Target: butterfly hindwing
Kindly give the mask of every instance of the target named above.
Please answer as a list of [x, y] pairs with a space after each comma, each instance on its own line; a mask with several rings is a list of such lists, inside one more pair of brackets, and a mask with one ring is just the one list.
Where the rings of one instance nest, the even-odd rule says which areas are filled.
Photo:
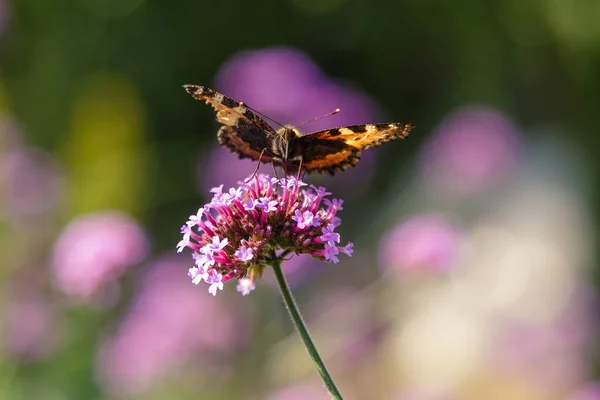
[[[267, 150], [271, 148], [273, 140], [270, 133], [259, 133], [254, 129], [244, 124], [239, 126], [222, 126], [218, 133], [218, 139], [220, 144], [233, 152], [238, 154], [240, 158], [247, 158], [255, 160], [260, 160], [266, 163], [271, 162], [271, 153]], [[264, 148], [268, 151], [263, 152]]]

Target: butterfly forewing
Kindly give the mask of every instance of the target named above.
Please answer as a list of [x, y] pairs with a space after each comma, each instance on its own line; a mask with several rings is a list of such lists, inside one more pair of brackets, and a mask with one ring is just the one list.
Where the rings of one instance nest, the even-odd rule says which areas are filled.
[[[223, 125], [218, 132], [218, 138], [221, 145], [236, 153], [242, 158], [247, 158], [258, 160], [263, 149], [270, 148], [274, 136], [278, 135], [273, 128], [263, 120], [252, 112], [247, 106], [211, 89], [196, 85], [184, 85], [185, 90], [198, 100], [203, 100], [217, 111], [217, 121]], [[266, 162], [271, 162], [270, 154], [264, 154], [261, 161]]]
[[362, 151], [382, 144], [389, 141], [407, 137], [412, 128], [412, 124], [388, 123], [381, 124], [367, 124], [336, 128], [321, 131], [299, 137], [299, 144], [303, 149], [303, 167], [307, 172], [316, 171], [334, 173], [356, 165], [359, 160]]

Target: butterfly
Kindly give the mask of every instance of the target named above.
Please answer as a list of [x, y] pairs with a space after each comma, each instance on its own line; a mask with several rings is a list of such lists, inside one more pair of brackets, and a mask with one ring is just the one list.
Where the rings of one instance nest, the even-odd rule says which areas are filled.
[[334, 128], [303, 135], [293, 126], [284, 126], [276, 131], [242, 102], [238, 102], [222, 94], [208, 88], [196, 85], [184, 85], [185, 90], [197, 100], [203, 100], [217, 111], [216, 120], [223, 125], [219, 130], [218, 139], [221, 145], [238, 154], [240, 158], [247, 158], [283, 167], [286, 173], [296, 172], [325, 172], [333, 175], [337, 172], [356, 165], [360, 159], [362, 151], [399, 138], [405, 139], [413, 127], [412, 124], [392, 123], [366, 124]]

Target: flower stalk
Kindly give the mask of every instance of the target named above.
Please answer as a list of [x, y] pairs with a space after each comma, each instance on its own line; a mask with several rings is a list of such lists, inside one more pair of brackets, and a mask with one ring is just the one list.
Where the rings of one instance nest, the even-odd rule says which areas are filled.
[[297, 332], [304, 344], [309, 354], [315, 365], [317, 370], [333, 399], [343, 399], [320, 356], [313, 342], [295, 301], [289, 286], [283, 274], [280, 261], [274, 261], [272, 265], [282, 296], [284, 303]]

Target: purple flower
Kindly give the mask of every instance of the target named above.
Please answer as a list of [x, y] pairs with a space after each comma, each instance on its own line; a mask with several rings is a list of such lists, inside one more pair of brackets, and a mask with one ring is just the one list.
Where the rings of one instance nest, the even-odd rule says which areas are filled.
[[321, 230], [323, 234], [319, 237], [323, 242], [327, 242], [330, 246], [335, 246], [335, 243], [339, 243], [340, 241], [340, 237], [339, 233], [334, 232], [335, 228], [333, 224], [328, 224], [327, 227], [322, 228]]
[[[72, 221], [63, 231], [55, 244], [52, 265], [55, 282], [63, 292], [87, 299], [107, 284], [115, 280], [129, 268], [141, 262], [146, 256], [149, 250], [149, 244], [145, 233], [136, 221], [127, 215], [119, 212], [103, 212], [82, 216]], [[192, 232], [188, 229], [184, 234], [184, 243], [188, 239]], [[179, 243], [178, 248], [186, 247]]]
[[216, 235], [212, 237], [212, 243], [207, 244], [205, 247], [207, 253], [205, 254], [214, 254], [214, 253], [222, 250], [228, 243], [228, 239], [226, 238], [222, 239], [221, 241], [217, 235]]
[[221, 194], [224, 186], [222, 183], [221, 185], [214, 187], [210, 189], [210, 193], [217, 194]]
[[259, 203], [254, 199], [250, 198], [248, 198], [243, 204], [243, 206], [246, 211], [250, 211], [254, 209]]
[[276, 211], [277, 209], [277, 203], [279, 203], [275, 200], [271, 200], [267, 197], [263, 197], [263, 198], [258, 199], [258, 203], [256, 207], [262, 208], [264, 212], [268, 213], [269, 212]]
[[217, 290], [223, 290], [223, 276], [221, 273], [217, 273], [215, 269], [211, 269], [206, 279], [205, 278], [206, 283], [210, 284], [211, 285], [208, 290], [208, 292], [214, 296], [216, 295]]
[[295, 212], [295, 216], [292, 217], [293, 220], [297, 222], [297, 227], [301, 230], [311, 226], [320, 226], [319, 217], [314, 215], [311, 211], [305, 211], [303, 212], [297, 209]]
[[[278, 180], [259, 173], [254, 179], [228, 191], [236, 196], [227, 202], [213, 201], [203, 208], [199, 221], [192, 227], [184, 226], [182, 239], [177, 246], [178, 250], [187, 247], [192, 248], [195, 266], [189, 270], [189, 275], [195, 285], [202, 281], [210, 285], [209, 292], [214, 295], [223, 288], [224, 283], [234, 278], [250, 280], [238, 284], [238, 291], [246, 294], [253, 289], [255, 280], [266, 266], [284, 259], [289, 254], [308, 254], [323, 261], [339, 262], [337, 255], [341, 252], [351, 256], [352, 243], [340, 248], [336, 245], [341, 239], [334, 229], [340, 222], [334, 202], [328, 201], [325, 188], [303, 188], [306, 184], [294, 177]], [[250, 200], [257, 206], [253, 209], [246, 207]], [[222, 190], [215, 190], [214, 197], [221, 196]]]
[[253, 257], [253, 252], [252, 248], [241, 246], [234, 254], [239, 260], [247, 262], [250, 261]]
[[205, 281], [210, 277], [204, 268], [194, 267], [193, 267], [188, 270], [188, 275], [192, 280], [192, 284], [193, 282], [197, 286], [200, 282]]
[[339, 253], [339, 249], [335, 246], [333, 246], [326, 242], [325, 246], [325, 250], [324, 255], [325, 259], [333, 262], [334, 263], [338, 263], [340, 259], [336, 258]]
[[326, 188], [325, 188], [321, 186], [318, 187], [314, 185], [310, 185], [310, 187], [314, 190], [315, 190], [317, 196], [321, 198], [333, 194], [329, 192], [327, 192]]
[[352, 256], [354, 251], [353, 249], [354, 245], [352, 242], [348, 242], [346, 246], [340, 247], [338, 247], [340, 251], [349, 256]]
[[191, 227], [188, 225], [183, 225], [181, 229], [181, 233], [183, 234], [183, 238], [182, 239], [177, 245], [177, 252], [179, 253], [183, 251], [183, 249], [185, 249], [189, 243], [191, 232]]
[[441, 217], [436, 215], [420, 215], [403, 222], [389, 232], [382, 238], [380, 246], [380, 263], [382, 267], [394, 269], [401, 271], [421, 270], [442, 271], [449, 269], [454, 263], [457, 257], [461, 242], [461, 236], [457, 230]]
[[204, 213], [204, 208], [199, 208], [197, 213], [196, 215], [192, 215], [190, 216], [188, 221], [187, 221], [186, 225], [191, 228], [191, 227], [195, 226], [201, 221], [203, 213]]

